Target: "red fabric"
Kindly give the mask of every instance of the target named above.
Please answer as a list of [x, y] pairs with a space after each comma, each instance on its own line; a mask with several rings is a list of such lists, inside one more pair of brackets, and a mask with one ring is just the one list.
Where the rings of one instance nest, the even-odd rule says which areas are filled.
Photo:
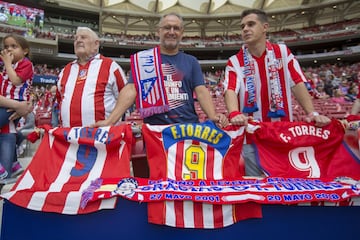
[[38, 211], [62, 213], [63, 214], [81, 214], [93, 212], [103, 209], [111, 209], [115, 207], [116, 199], [107, 199], [90, 203], [85, 209], [80, 209], [81, 194], [84, 189], [94, 180], [101, 177], [130, 177], [130, 160], [132, 136], [132, 131], [130, 125], [122, 125], [114, 127], [92, 128], [79, 127], [77, 128], [64, 128], [46, 129], [44, 137], [37, 151], [28, 167], [13, 187], [10, 192], [3, 194], [2, 197], [7, 199], [11, 202], [22, 207]]
[[236, 116], [240, 115], [242, 113], [239, 111], [233, 111], [229, 114], [229, 118], [230, 120]]
[[40, 132], [36, 131], [35, 131], [31, 132], [31, 133], [27, 135], [27, 141], [28, 139], [31, 143], [35, 143], [40, 137]]
[[327, 174], [329, 177], [344, 176], [359, 180], [360, 178], [360, 161], [359, 140], [360, 134], [359, 130], [347, 130], [344, 135], [343, 142], [337, 150], [331, 159], [331, 163], [327, 171]]
[[[287, 122], [259, 123], [260, 128], [255, 130], [254, 134], [248, 134], [247, 137], [251, 137], [256, 147], [260, 165], [269, 176], [284, 177], [295, 177], [304, 178], [311, 177], [315, 178], [332, 179], [338, 176], [345, 176], [360, 179], [360, 169], [359, 158], [355, 155], [359, 155], [358, 136], [354, 136], [348, 140], [350, 131], [346, 135], [343, 127], [340, 121], [333, 119], [330, 124], [322, 128], [315, 127], [313, 123], [297, 122]], [[351, 146], [351, 151], [348, 146]]]
[[[147, 153], [151, 179], [169, 178], [174, 180], [193, 179], [205, 179], [209, 180], [218, 179], [234, 179], [239, 178], [244, 175], [244, 170], [241, 166], [240, 156], [244, 137], [243, 132], [245, 127], [233, 126], [223, 130], [218, 129], [213, 123], [208, 121], [201, 124], [186, 124], [155, 126], [143, 125], [142, 130]], [[252, 203], [247, 203], [241, 204], [216, 206], [211, 204], [194, 203], [191, 201], [165, 201], [165, 202], [148, 203], [148, 221], [152, 223], [165, 225], [182, 228], [218, 228], [227, 226], [248, 218], [258, 218], [262, 216], [260, 204]]]
[[346, 118], [346, 119], [348, 122], [355, 121], [360, 121], [360, 115], [348, 115]]
[[136, 105], [139, 110], [141, 117], [144, 118], [157, 114], [169, 111], [169, 105], [164, 84], [163, 75], [161, 65], [161, 61], [160, 48], [158, 45], [157, 47], [150, 49], [138, 52], [135, 54], [131, 55], [131, 71], [137, 93]]

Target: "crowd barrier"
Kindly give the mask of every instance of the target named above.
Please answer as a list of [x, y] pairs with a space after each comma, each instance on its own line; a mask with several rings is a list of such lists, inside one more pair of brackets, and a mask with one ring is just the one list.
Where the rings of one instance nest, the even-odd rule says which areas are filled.
[[174, 240], [179, 239], [205, 239], [209, 240], [230, 239], [290, 239], [294, 240], [301, 239], [335, 239], [359, 239], [358, 232], [358, 225], [360, 213], [360, 207], [333, 207], [327, 206], [321, 207], [273, 205], [263, 205], [263, 219], [251, 219], [242, 221], [228, 227], [217, 229], [181, 229], [147, 223], [147, 204], [119, 199], [115, 210], [106, 210], [84, 215], [64, 215], [53, 213], [38, 212], [19, 207], [7, 201], [4, 201], [2, 225], [1, 240], [48, 239], [56, 240], [75, 239], [119, 239], [124, 238], [137, 240], [142, 239]]

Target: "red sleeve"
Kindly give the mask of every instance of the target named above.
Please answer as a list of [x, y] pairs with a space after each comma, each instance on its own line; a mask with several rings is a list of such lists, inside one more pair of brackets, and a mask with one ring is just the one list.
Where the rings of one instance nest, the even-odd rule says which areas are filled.
[[29, 59], [25, 58], [23, 60], [18, 63], [18, 65], [15, 70], [17, 74], [22, 80], [22, 82], [24, 82], [29, 79], [32, 79], [33, 75], [33, 65], [31, 61]]

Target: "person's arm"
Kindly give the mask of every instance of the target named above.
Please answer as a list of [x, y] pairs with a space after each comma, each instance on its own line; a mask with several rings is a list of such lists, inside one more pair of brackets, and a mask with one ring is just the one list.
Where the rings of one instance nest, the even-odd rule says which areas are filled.
[[136, 97], [137, 94], [134, 83], [128, 83], [120, 92], [117, 101], [116, 105], [112, 112], [108, 118], [104, 120], [96, 122], [92, 127], [97, 127], [108, 126], [116, 124], [121, 118], [128, 108], [129, 108], [134, 104]]
[[302, 107], [307, 115], [315, 111], [314, 108], [311, 97], [304, 83], [301, 82], [301, 83], [296, 84], [292, 89], [292, 91], [296, 99]]
[[219, 124], [220, 127], [224, 127], [228, 124], [228, 120], [224, 114], [216, 113], [212, 98], [207, 88], [203, 85], [200, 85], [195, 88], [195, 92], [198, 100], [202, 109], [209, 119]]
[[0, 96], [0, 107], [9, 108], [14, 108], [14, 105], [15, 107], [17, 101], [10, 99], [7, 98], [1, 95]]
[[[30, 102], [22, 101], [22, 102], [6, 98], [7, 97], [1, 96], [0, 97], [0, 107], [3, 107], [8, 108], [16, 112], [10, 117], [10, 121], [11, 120], [18, 118], [20, 116], [25, 116], [30, 112], [31, 112], [33, 108]], [[14, 114], [16, 114], [17, 117], [16, 118]], [[14, 116], [15, 118], [12, 117]]]
[[26, 116], [25, 123], [19, 130], [28, 129], [33, 129], [35, 126], [35, 117], [34, 113], [30, 113]]
[[224, 98], [225, 104], [229, 113], [229, 115], [230, 123], [236, 125], [247, 125], [248, 121], [248, 117], [240, 112], [239, 103], [238, 97], [234, 90], [229, 89], [225, 91]]
[[236, 111], [239, 111], [240, 113], [238, 97], [234, 90], [232, 90], [228, 89], [230, 90], [226, 90], [224, 95], [224, 99], [227, 109], [229, 113]]
[[2, 59], [4, 64], [4, 68], [5, 68], [10, 81], [11, 81], [13, 85], [17, 86], [21, 84], [22, 84], [22, 80], [17, 74], [12, 65], [13, 57], [13, 56], [8, 50], [4, 50], [2, 51], [1, 52], [1, 59]]
[[313, 105], [312, 100], [304, 83], [302, 82], [301, 82], [292, 87], [292, 91], [296, 99], [302, 107], [306, 113], [307, 114], [307, 118], [306, 119], [308, 122], [315, 121], [315, 125], [321, 127], [326, 125], [330, 123], [331, 120], [327, 117], [316, 112]]
[[357, 115], [360, 111], [360, 100], [358, 97], [354, 102], [352, 106], [351, 113], [349, 114], [353, 115]]

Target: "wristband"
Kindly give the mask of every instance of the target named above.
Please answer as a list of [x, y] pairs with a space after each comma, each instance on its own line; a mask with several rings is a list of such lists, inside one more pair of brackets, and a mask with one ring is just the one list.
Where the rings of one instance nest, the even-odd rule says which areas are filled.
[[308, 114], [308, 117], [310, 118], [321, 115], [317, 112], [315, 111], [312, 112]]
[[239, 111], [233, 111], [229, 114], [229, 118], [230, 120], [236, 116], [241, 115], [239, 114], [243, 114]]

